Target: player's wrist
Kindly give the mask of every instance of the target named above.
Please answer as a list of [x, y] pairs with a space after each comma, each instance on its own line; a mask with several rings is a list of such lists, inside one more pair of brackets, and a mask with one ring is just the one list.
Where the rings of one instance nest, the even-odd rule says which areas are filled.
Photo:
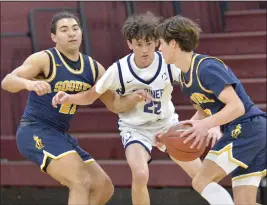
[[33, 91], [34, 88], [33, 87], [32, 82], [33, 84], [32, 80], [24, 79], [23, 78], [24, 88], [28, 91]]
[[210, 116], [210, 117], [205, 118], [202, 120], [204, 125], [206, 126], [208, 130], [212, 128], [219, 126], [218, 125], [217, 121]]

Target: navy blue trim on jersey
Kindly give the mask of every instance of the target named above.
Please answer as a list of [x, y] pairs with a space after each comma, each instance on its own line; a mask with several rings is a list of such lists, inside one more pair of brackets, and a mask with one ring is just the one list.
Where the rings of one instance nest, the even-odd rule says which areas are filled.
[[121, 85], [121, 89], [120, 94], [124, 94], [125, 93], [125, 89], [123, 80], [121, 66], [119, 61], [115, 62], [117, 63], [118, 70], [120, 83]]
[[93, 60], [93, 61], [95, 68], [95, 82], [98, 77], [99, 73], [98, 66], [96, 60]]
[[129, 68], [130, 71], [135, 78], [141, 82], [148, 85], [154, 81], [157, 77], [159, 74], [161, 70], [162, 62], [162, 57], [157, 51], [156, 53], [158, 54], [159, 58], [159, 63], [157, 71], [155, 75], [152, 79], [148, 81], [144, 80], [134, 73], [134, 72], [131, 66], [130, 62], [130, 58], [132, 54], [131, 54], [127, 57], [127, 61]]
[[171, 69], [171, 65], [169, 64], [166, 66], [168, 67], [168, 71], [171, 84], [173, 84], [173, 79]]
[[53, 66], [53, 61], [51, 56], [49, 52], [45, 51], [45, 54], [46, 52], [49, 57], [49, 63], [50, 65], [49, 69], [49, 73], [47, 77], [45, 78], [48, 79], [51, 77], [51, 76], [53, 72], [53, 68], [54, 64]]

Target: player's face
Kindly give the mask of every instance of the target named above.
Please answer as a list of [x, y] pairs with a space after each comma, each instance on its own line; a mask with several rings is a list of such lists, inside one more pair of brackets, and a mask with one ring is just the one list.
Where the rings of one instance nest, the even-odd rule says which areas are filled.
[[168, 44], [164, 39], [160, 38], [160, 43], [159, 50], [161, 51], [165, 61], [168, 64], [173, 64], [175, 61], [174, 52], [175, 54], [174, 48], [172, 44], [173, 43], [172, 41]]
[[69, 51], [74, 50], [79, 50], [80, 44], [81, 46], [82, 37], [82, 33], [80, 28], [78, 24], [75, 19], [71, 18], [63, 18], [65, 19], [60, 19], [57, 23], [56, 34], [51, 34], [52, 39], [61, 49]]
[[155, 49], [157, 45], [157, 41], [153, 40], [149, 40], [147, 41], [144, 39], [132, 39], [132, 42], [128, 41], [127, 40], [129, 48], [134, 52], [135, 56], [135, 61], [138, 67], [146, 67], [150, 65], [153, 61], [154, 59], [154, 55]]

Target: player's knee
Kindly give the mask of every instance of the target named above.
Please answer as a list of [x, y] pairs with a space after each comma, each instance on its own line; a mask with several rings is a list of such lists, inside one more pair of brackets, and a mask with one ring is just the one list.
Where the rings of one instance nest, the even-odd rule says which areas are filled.
[[133, 172], [133, 180], [135, 184], [140, 185], [147, 185], [149, 176], [148, 171], [144, 170], [139, 170], [135, 172]]
[[103, 181], [101, 190], [99, 191], [103, 191], [104, 190], [103, 194], [106, 199], [107, 202], [112, 196], [114, 192], [114, 187], [110, 178], [108, 176], [106, 177], [105, 177], [104, 181]]
[[103, 194], [112, 196], [114, 192], [114, 187], [111, 180], [108, 176], [105, 176], [98, 184], [98, 188], [96, 188], [100, 190], [99, 191], [103, 192]]
[[203, 179], [200, 175], [201, 174], [197, 174], [193, 179], [192, 182], [192, 186], [194, 189], [195, 190], [200, 193], [201, 193], [208, 183], [209, 182], [207, 182], [204, 180]]
[[68, 179], [69, 181], [69, 188], [72, 189], [85, 189], [89, 192], [91, 188], [92, 182], [91, 176], [90, 176], [89, 172], [88, 172], [85, 170], [81, 171], [79, 173], [75, 173], [74, 177], [70, 177], [72, 178]]

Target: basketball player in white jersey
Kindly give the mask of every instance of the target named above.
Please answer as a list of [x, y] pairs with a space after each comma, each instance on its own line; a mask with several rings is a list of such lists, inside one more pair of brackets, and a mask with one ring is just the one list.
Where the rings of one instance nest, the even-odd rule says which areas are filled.
[[[136, 90], [144, 90], [152, 96], [152, 100], [139, 102], [135, 107], [128, 111], [123, 113], [119, 113], [119, 129], [126, 155], [126, 158], [132, 172], [132, 201], [134, 205], [150, 205], [150, 200], [147, 186], [149, 175], [148, 164], [151, 160], [151, 153], [152, 147], [156, 145], [155, 135], [163, 130], [168, 128], [178, 122], [178, 116], [175, 112], [175, 108], [171, 100], [171, 96], [173, 89], [172, 82], [179, 80], [180, 70], [173, 65], [166, 64], [160, 52], [155, 52], [158, 42], [154, 35], [154, 29], [159, 23], [159, 18], [155, 16], [152, 13], [148, 12], [144, 14], [135, 15], [128, 18], [123, 26], [122, 31], [127, 40], [128, 45], [132, 52], [128, 55], [111, 65], [102, 77], [93, 88], [86, 92], [73, 95], [69, 95], [62, 92], [53, 98], [53, 104], [71, 103], [83, 105], [92, 103], [102, 94], [109, 90], [115, 90], [122, 96], [128, 95]], [[188, 175], [192, 178], [196, 175], [202, 165], [200, 159], [189, 162], [182, 162], [172, 159], [185, 170]], [[210, 138], [214, 139], [213, 144], [221, 135], [218, 128], [210, 131]], [[161, 151], [165, 151], [164, 146], [157, 146]]]

